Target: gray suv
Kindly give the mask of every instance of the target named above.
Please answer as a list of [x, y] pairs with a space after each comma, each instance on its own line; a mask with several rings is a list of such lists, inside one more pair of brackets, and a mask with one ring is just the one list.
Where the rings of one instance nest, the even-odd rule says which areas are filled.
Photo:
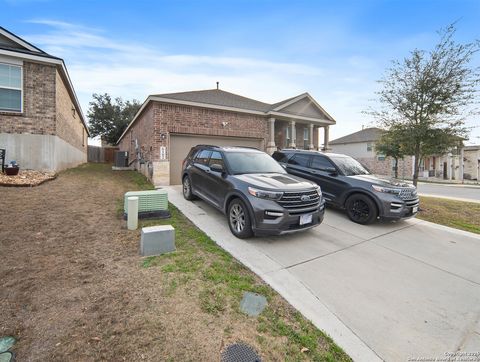
[[318, 225], [323, 221], [325, 206], [320, 187], [314, 183], [288, 174], [280, 165], [267, 154], [256, 149], [237, 147], [221, 147], [206, 145], [199, 145], [192, 148], [183, 163], [182, 172], [183, 195], [187, 201], [199, 197], [227, 215], [229, 227], [232, 233], [239, 238], [246, 238], [256, 234], [280, 234], [308, 229]]
[[325, 199], [328, 204], [345, 209], [350, 219], [356, 223], [365, 224], [373, 223], [377, 218], [390, 219], [408, 218], [416, 215], [419, 204], [416, 188], [412, 185], [405, 183], [382, 179], [370, 174], [368, 170], [357, 161], [351, 157], [343, 154], [323, 153], [316, 151], [307, 151], [291, 149], [274, 152], [273, 157], [283, 166], [289, 174], [295, 175], [315, 182], [320, 185]]

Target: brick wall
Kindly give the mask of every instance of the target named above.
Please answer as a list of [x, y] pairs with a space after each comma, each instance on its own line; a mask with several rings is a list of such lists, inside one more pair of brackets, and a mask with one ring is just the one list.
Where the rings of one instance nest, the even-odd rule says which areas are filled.
[[[392, 177], [394, 176], [393, 163], [394, 162], [392, 158], [388, 157], [383, 160], [378, 160], [378, 157], [353, 157], [357, 160], [363, 164], [374, 174], [387, 176]], [[398, 178], [412, 178], [412, 157], [408, 156], [398, 161]]]
[[23, 113], [18, 113], [0, 112], [0, 133], [27, 133], [36, 134], [55, 135], [56, 131], [55, 118], [55, 96], [56, 70], [55, 66], [27, 62], [23, 62]]
[[[205, 108], [178, 105], [155, 102], [151, 102], [127, 133], [119, 144], [120, 150], [129, 150], [133, 156], [134, 144], [130, 141], [137, 139], [144, 159], [148, 161], [160, 161], [160, 147], [165, 146], [167, 150], [167, 160], [169, 156], [169, 134], [174, 133], [255, 138], [268, 139], [268, 126], [266, 117]], [[227, 122], [225, 126], [221, 124]]]
[[153, 161], [154, 150], [159, 150], [159, 148], [155, 146], [154, 141], [155, 130], [153, 116], [153, 105], [151, 102], [143, 111], [135, 123], [127, 132], [121, 141], [118, 146], [121, 151], [129, 151], [129, 162], [133, 161], [136, 157], [135, 143], [134, 143], [137, 138], [139, 149], [143, 158], [150, 161]]
[[87, 152], [87, 139], [88, 137], [79, 115], [79, 111], [75, 106], [62, 78], [57, 70], [55, 83], [56, 93], [56, 134], [61, 138], [75, 147], [84, 152]]

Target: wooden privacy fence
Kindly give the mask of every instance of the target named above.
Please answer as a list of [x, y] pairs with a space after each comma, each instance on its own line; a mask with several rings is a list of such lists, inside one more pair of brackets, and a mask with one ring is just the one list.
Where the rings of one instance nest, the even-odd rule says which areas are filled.
[[112, 163], [114, 162], [114, 158], [115, 152], [119, 149], [116, 147], [104, 147], [92, 146], [88, 146], [87, 149], [87, 158], [88, 162], [99, 163]]

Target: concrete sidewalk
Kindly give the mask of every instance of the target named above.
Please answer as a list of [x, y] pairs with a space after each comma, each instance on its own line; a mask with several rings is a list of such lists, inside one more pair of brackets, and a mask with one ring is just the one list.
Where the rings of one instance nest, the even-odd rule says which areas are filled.
[[466, 351], [480, 351], [480, 264], [477, 259], [480, 254], [480, 236], [444, 227], [415, 219], [393, 223], [364, 226], [352, 223], [340, 212], [328, 209], [323, 224], [309, 231], [278, 237], [267, 237], [239, 240], [229, 232], [226, 217], [202, 201], [189, 202], [183, 199], [180, 186], [168, 187], [170, 201], [223, 248], [261, 277], [318, 327], [331, 336], [355, 361], [386, 360], [390, 361], [405, 360], [412, 357], [444, 357], [445, 352]]

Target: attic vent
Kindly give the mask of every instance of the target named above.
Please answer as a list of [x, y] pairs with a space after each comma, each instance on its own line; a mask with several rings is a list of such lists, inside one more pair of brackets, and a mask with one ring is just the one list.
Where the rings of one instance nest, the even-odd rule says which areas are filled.
[[128, 214], [128, 205], [127, 198], [131, 196], [136, 196], [139, 198], [138, 213], [139, 218], [160, 217], [169, 217], [168, 206], [168, 195], [166, 190], [160, 190], [136, 191], [132, 191], [125, 193], [124, 200], [124, 218], [126, 218]]

